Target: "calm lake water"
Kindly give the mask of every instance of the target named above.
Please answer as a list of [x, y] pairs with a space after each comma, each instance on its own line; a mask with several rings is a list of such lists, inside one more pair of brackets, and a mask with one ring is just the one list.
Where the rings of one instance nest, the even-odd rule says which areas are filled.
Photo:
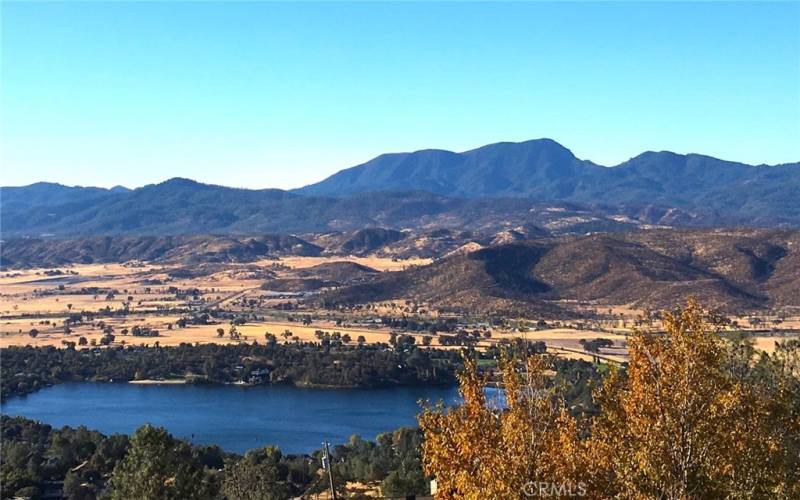
[[334, 444], [343, 443], [354, 433], [373, 440], [377, 434], [405, 426], [415, 426], [420, 400], [443, 401], [447, 404], [458, 404], [457, 388], [421, 387], [398, 387], [386, 389], [340, 390], [306, 389], [284, 386], [268, 386], [246, 387], [182, 385], [139, 385], [123, 383], [68, 383], [50, 387], [28, 395], [9, 399], [2, 407], [3, 414], [40, 420], [55, 427], [83, 425], [106, 434], [119, 433], [129, 434], [145, 423], [166, 427], [173, 435], [198, 444], [217, 444], [226, 450], [239, 453], [269, 444], [277, 445], [286, 453], [307, 453], [319, 448], [322, 441], [327, 440]]

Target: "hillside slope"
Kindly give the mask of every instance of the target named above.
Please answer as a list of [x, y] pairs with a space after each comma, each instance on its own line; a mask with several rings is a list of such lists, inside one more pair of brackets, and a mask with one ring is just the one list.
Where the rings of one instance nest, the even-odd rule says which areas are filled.
[[382, 155], [364, 164], [344, 170], [318, 183], [299, 189], [299, 193], [315, 195], [343, 196], [372, 191], [409, 191], [422, 190], [446, 196], [467, 197], [480, 197], [529, 196], [541, 199], [561, 199], [574, 192], [580, 179], [599, 175], [603, 168], [587, 161], [580, 161], [567, 149], [549, 138], [521, 143], [496, 143], [462, 153], [438, 150], [424, 150], [411, 153], [398, 153]]
[[[154, 236], [219, 234], [238, 235], [313, 233], [356, 230], [378, 227], [394, 230], [411, 229], [425, 231], [442, 228], [484, 229], [493, 232], [524, 224], [552, 227], [555, 234], [576, 232], [632, 229], [643, 223], [657, 222], [661, 212], [654, 217], [646, 213], [646, 222], [631, 219], [644, 211], [635, 208], [622, 214], [615, 209], [595, 208], [569, 204], [538, 205], [527, 199], [455, 199], [427, 193], [366, 193], [346, 198], [304, 196], [279, 190], [249, 190], [202, 184], [186, 179], [172, 179], [162, 183], [138, 188], [129, 192], [80, 197], [66, 203], [24, 205], [0, 206], [0, 223], [4, 237], [72, 237], [108, 235]], [[702, 214], [688, 217], [695, 223], [703, 223]], [[0, 199], [5, 200], [7, 188], [3, 188]]]
[[32, 267], [53, 267], [76, 263], [101, 263], [134, 261], [171, 262], [191, 263], [196, 262], [248, 262], [260, 259], [288, 255], [313, 256], [321, 254], [322, 249], [297, 237], [281, 235], [266, 235], [258, 237], [196, 236], [137, 237], [95, 237], [71, 240], [14, 239], [3, 241], [0, 247], [0, 266], [9, 268]]
[[98, 201], [102, 199], [129, 192], [127, 188], [119, 187], [107, 189], [92, 187], [73, 187], [47, 182], [39, 182], [27, 186], [15, 187], [2, 187], [0, 201], [3, 210], [17, 211], [28, 210], [38, 207], [50, 207], [67, 204], [78, 204], [88, 201]]
[[669, 307], [691, 295], [699, 296], [705, 303], [729, 310], [754, 309], [775, 306], [800, 306], [800, 231], [735, 230], [682, 231], [655, 230], [621, 234], [607, 234], [534, 240], [490, 247], [466, 254], [456, 254], [426, 266], [384, 275], [369, 283], [343, 288], [325, 295], [322, 299], [326, 304], [351, 303], [397, 299], [415, 299], [440, 308], [477, 312], [504, 311], [522, 314], [551, 312], [581, 302], [602, 306], [627, 304], [653, 308]]

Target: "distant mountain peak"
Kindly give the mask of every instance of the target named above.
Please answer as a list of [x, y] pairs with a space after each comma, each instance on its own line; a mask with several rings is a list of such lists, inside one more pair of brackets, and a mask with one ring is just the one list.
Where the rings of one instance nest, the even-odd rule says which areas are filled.
[[[429, 150], [380, 156], [360, 165], [339, 172], [318, 183], [294, 191], [302, 194], [340, 197], [369, 192], [428, 191], [438, 195], [469, 198], [495, 197], [521, 197], [541, 201], [565, 201], [583, 203], [636, 203], [686, 207], [689, 197], [703, 207], [700, 194], [727, 188], [719, 182], [739, 183], [762, 175], [760, 168], [698, 154], [685, 155], [669, 151], [646, 151], [615, 167], [603, 168], [591, 161], [578, 159], [568, 148], [549, 137], [519, 142], [497, 142], [459, 153], [440, 150]], [[781, 189], [800, 190], [800, 171], [789, 169], [781, 174], [791, 178], [789, 184], [780, 185]]]
[[499, 142], [459, 153], [433, 149], [379, 156], [363, 164], [340, 172], [318, 183], [295, 190], [302, 194], [341, 196], [374, 191], [427, 191], [440, 195], [462, 197], [526, 196], [533, 190], [546, 190], [550, 188], [555, 196], [569, 191], [575, 186], [565, 185], [565, 179], [581, 174], [579, 171], [597, 168], [593, 163], [580, 160], [566, 147], [548, 137], [520, 142]]
[[643, 158], [666, 157], [678, 157], [685, 156], [671, 151], [665, 150], [659, 151], [649, 150], [641, 153], [632, 158]]
[[40, 182], [35, 182], [25, 186], [20, 187], [33, 188], [53, 187], [56, 188], [65, 188], [70, 187], [63, 184], [55, 182], [43, 181], [38, 181]]
[[201, 183], [192, 179], [180, 177], [174, 177], [157, 184], [157, 185], [162, 186], [194, 186], [205, 185]]
[[554, 140], [549, 138], [538, 138], [519, 142], [507, 141], [503, 141], [489, 144], [459, 153], [452, 154], [467, 154], [480, 151], [502, 150], [513, 151], [546, 152], [553, 152], [565, 154], [575, 157], [571, 150]]

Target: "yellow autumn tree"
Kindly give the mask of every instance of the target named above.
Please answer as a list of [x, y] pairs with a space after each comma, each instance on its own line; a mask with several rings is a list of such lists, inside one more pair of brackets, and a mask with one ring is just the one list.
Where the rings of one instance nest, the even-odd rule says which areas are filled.
[[484, 393], [485, 381], [479, 374], [474, 359], [466, 358], [464, 371], [459, 378], [463, 404], [446, 412], [441, 406], [428, 409], [420, 416], [419, 422], [425, 436], [423, 447], [424, 467], [427, 474], [436, 478], [438, 491], [437, 499], [509, 499], [522, 497], [538, 488], [578, 491], [583, 469], [583, 446], [578, 437], [578, 425], [559, 402], [552, 386], [547, 381], [548, 358], [541, 355], [527, 357], [522, 366], [517, 360], [504, 356], [500, 364], [505, 384], [506, 408], [501, 410], [487, 403]]
[[791, 498], [787, 466], [791, 461], [786, 437], [796, 431], [796, 417], [785, 403], [788, 399], [754, 380], [738, 380], [730, 374], [726, 350], [714, 320], [693, 299], [684, 307], [663, 314], [664, 332], [636, 331], [629, 341], [630, 362], [625, 374], [617, 371], [607, 378], [597, 396], [602, 411], [594, 423], [588, 446], [595, 469], [606, 471], [591, 478], [591, 490], [605, 495], [626, 498]]
[[[800, 342], [782, 344], [773, 355], [759, 354], [745, 343], [733, 346], [722, 339], [718, 319], [704, 310], [692, 299], [684, 307], [662, 313], [663, 331], [635, 330], [628, 343], [630, 358], [628, 367], [610, 370], [594, 397], [601, 413], [586, 425], [569, 415], [548, 378], [548, 357], [537, 355], [518, 361], [505, 357], [500, 361], [508, 406], [502, 411], [487, 404], [483, 391], [485, 384], [471, 358], [459, 380], [464, 405], [447, 411], [440, 406], [426, 410], [419, 418], [425, 438], [423, 449], [425, 473], [437, 480], [437, 498], [500, 499], [524, 498], [532, 496], [647, 499], [764, 498], [800, 498]], [[542, 492], [540, 484], [556, 486]]]

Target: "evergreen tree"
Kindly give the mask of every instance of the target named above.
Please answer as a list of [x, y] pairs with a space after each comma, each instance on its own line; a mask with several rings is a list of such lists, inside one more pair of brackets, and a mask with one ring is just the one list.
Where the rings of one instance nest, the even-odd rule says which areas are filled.
[[115, 500], [175, 500], [206, 499], [216, 497], [219, 487], [206, 472], [187, 444], [172, 437], [165, 429], [146, 425], [137, 430], [131, 439], [131, 447], [126, 457], [114, 468], [111, 480], [112, 491], [111, 498]]

